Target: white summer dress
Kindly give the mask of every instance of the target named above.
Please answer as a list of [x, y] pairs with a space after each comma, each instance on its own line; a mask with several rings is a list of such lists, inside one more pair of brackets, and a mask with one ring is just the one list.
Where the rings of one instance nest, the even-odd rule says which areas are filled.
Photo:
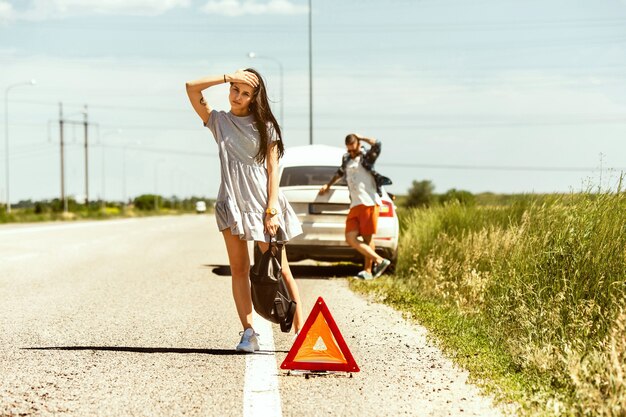
[[[212, 110], [206, 126], [211, 130], [218, 146], [221, 169], [221, 182], [215, 206], [216, 221], [220, 232], [228, 228], [233, 235], [238, 235], [240, 239], [269, 242], [270, 236], [264, 232], [264, 221], [267, 204], [267, 170], [265, 165], [256, 161], [255, 157], [259, 149], [260, 137], [252, 115], [240, 117], [228, 112]], [[295, 213], [282, 192], [278, 190], [279, 207], [278, 220], [284, 240], [289, 240], [302, 233], [301, 225]], [[270, 142], [277, 140], [273, 128], [268, 129]]]

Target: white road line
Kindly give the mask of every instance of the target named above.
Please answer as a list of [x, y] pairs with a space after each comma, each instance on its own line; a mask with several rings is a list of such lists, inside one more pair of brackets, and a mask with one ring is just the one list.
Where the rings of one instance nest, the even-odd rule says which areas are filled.
[[277, 369], [272, 324], [262, 318], [254, 312], [254, 325], [256, 333], [260, 334], [259, 343], [261, 352], [254, 354], [248, 354], [246, 358], [246, 370], [244, 386], [244, 400], [243, 417], [282, 417], [282, 412], [281, 401], [278, 386]]

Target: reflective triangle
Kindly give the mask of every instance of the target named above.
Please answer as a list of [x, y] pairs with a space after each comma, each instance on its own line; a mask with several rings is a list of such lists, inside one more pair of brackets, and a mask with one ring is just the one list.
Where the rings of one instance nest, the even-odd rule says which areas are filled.
[[351, 354], [330, 312], [323, 299], [319, 297], [287, 356], [281, 365], [282, 369], [305, 370], [359, 372], [359, 368]]

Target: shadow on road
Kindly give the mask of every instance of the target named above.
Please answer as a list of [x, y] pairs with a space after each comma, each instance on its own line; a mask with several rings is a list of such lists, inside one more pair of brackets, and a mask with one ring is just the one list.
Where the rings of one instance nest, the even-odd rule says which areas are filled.
[[[135, 353], [168, 353], [191, 354], [222, 355], [239, 355], [244, 353], [234, 350], [236, 349], [206, 349], [184, 348], [159, 348], [137, 347], [109, 346], [61, 346], [59, 347], [39, 347], [21, 348], [24, 350], [50, 350], [73, 351], [84, 351], [82, 350], [97, 351], [130, 352]], [[261, 350], [254, 354], [260, 354], [287, 353], [287, 351], [265, 351]]]
[[[355, 276], [361, 269], [361, 266], [351, 264], [329, 265], [306, 265], [290, 264], [290, 268], [293, 274], [297, 278], [322, 278], [345, 277]], [[226, 265], [210, 265], [203, 265], [203, 266], [212, 270], [213, 273], [220, 276], [231, 276], [230, 266]]]

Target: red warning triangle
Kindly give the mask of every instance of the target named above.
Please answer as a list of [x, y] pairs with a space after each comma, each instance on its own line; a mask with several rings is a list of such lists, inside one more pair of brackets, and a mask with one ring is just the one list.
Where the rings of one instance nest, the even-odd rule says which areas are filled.
[[281, 369], [326, 371], [360, 372], [359, 368], [351, 354], [330, 312], [323, 299], [319, 297], [287, 356], [281, 365]]

